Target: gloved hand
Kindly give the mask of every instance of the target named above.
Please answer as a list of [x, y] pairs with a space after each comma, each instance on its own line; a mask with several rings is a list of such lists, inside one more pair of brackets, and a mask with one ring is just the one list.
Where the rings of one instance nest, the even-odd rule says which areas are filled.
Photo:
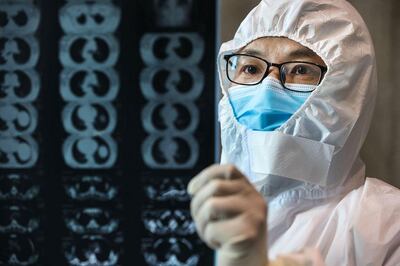
[[195, 223], [197, 231], [201, 239], [210, 247], [217, 250], [217, 266], [265, 266], [268, 262], [267, 258], [266, 235], [266, 221], [267, 207], [264, 199], [249, 182], [245, 176], [233, 166], [229, 165], [214, 165], [204, 170], [191, 180], [188, 186], [188, 191], [193, 197], [191, 203], [191, 213]]

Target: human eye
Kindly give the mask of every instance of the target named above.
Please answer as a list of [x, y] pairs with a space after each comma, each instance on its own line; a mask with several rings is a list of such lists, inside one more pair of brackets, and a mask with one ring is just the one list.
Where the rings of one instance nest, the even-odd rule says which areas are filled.
[[314, 71], [314, 66], [312, 66], [308, 64], [298, 64], [292, 67], [291, 74], [298, 75], [309, 75], [316, 71]]
[[228, 77], [230, 80], [240, 84], [252, 84], [256, 83], [260, 81], [268, 66], [261, 60], [255, 57], [250, 56], [246, 55], [234, 55], [230, 60], [228, 67]]
[[255, 75], [259, 73], [260, 71], [258, 67], [259, 66], [253, 65], [249, 65], [251, 64], [242, 66], [241, 72], [242, 72], [249, 75]]
[[239, 72], [243, 75], [250, 76], [263, 74], [262, 73], [265, 67], [263, 66], [263, 62], [260, 60], [259, 59], [247, 56], [242, 56], [240, 63]]
[[285, 77], [285, 81], [288, 83], [311, 84], [317, 84], [320, 80], [322, 73], [320, 67], [316, 65], [310, 63], [294, 62], [289, 63], [285, 63], [282, 69], [281, 68], [282, 73]]

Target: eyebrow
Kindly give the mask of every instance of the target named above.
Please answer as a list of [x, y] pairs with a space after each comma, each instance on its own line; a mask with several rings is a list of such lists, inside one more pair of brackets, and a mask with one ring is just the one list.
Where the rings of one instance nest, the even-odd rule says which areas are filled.
[[287, 57], [292, 58], [302, 58], [306, 57], [313, 58], [317, 57], [317, 54], [311, 50], [307, 48], [302, 48], [300, 49], [294, 50], [290, 52], [287, 56]]
[[[309, 49], [305, 47], [304, 48], [300, 48], [292, 51], [287, 54], [287, 58], [314, 58], [318, 55], [316, 53]], [[241, 52], [249, 55], [257, 56], [263, 58], [264, 58], [264, 54], [259, 50], [250, 48], [246, 49], [246, 48], [241, 51]]]
[[241, 51], [240, 52], [245, 54], [261, 57], [263, 58], [263, 54], [264, 55], [260, 50], [252, 49], [251, 48], [247, 49], [246, 48]]

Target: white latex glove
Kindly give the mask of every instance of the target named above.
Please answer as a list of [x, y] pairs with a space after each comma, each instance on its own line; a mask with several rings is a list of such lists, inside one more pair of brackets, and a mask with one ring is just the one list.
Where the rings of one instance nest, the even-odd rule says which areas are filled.
[[217, 266], [265, 266], [268, 262], [267, 258], [266, 235], [266, 221], [267, 207], [263, 197], [254, 188], [243, 174], [232, 165], [214, 165], [200, 172], [196, 177], [192, 179], [188, 186], [188, 191], [193, 197], [191, 203], [191, 213], [195, 223], [197, 231], [201, 239], [210, 247], [217, 250]]

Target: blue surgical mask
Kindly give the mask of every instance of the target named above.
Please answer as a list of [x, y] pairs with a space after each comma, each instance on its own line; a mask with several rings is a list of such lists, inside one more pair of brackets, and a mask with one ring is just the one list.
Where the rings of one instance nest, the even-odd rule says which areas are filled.
[[[284, 88], [278, 80], [267, 77], [262, 83], [252, 86], [241, 85], [232, 87], [229, 90], [229, 99], [235, 116], [238, 122], [250, 129], [260, 131], [273, 131], [278, 128], [283, 124], [302, 106], [312, 92], [295, 92]], [[298, 91], [308, 91], [313, 90], [315, 86], [304, 85], [300, 84], [290, 84], [288, 88]]]

